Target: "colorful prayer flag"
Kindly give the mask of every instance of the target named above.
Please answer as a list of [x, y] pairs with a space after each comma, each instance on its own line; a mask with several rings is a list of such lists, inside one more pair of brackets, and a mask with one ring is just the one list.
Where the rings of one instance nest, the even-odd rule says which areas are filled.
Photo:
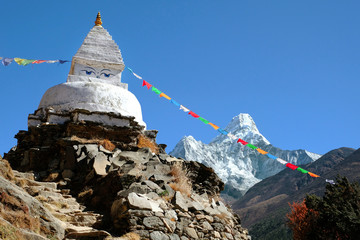
[[175, 106], [180, 107], [180, 104], [173, 99], [172, 99], [169, 101], [175, 105]]
[[223, 134], [223, 135], [227, 135], [228, 133], [228, 132], [220, 128], [219, 127], [218, 132], [219, 132]]
[[275, 159], [280, 163], [284, 165], [286, 165], [288, 162], [280, 158]]
[[206, 124], [209, 124], [209, 121], [201, 117], [198, 118], [198, 119]]
[[239, 142], [243, 144], [243, 145], [247, 145], [249, 143], [239, 138], [237, 141], [238, 144]]
[[152, 85], [144, 80], [143, 81], [143, 85], [141, 86], [146, 86], [149, 90], [152, 86]]
[[156, 93], [157, 94], [161, 94], [161, 91], [154, 87], [152, 87], [152, 91]]
[[195, 114], [194, 112], [190, 111], [191, 112], [187, 113], [195, 118], [199, 118], [199, 115]]
[[335, 185], [335, 184], [334, 180], [325, 179], [327, 180], [325, 181], [331, 184]]
[[180, 105], [180, 109], [184, 111], [185, 112], [189, 112], [190, 110], [182, 105]]
[[264, 155], [268, 153], [268, 152], [265, 151], [259, 148], [255, 149], [260, 153]]
[[11, 64], [14, 59], [12, 58], [3, 58], [2, 60], [2, 64], [5, 66], [7, 66]]
[[268, 153], [266, 155], [270, 158], [275, 159], [273, 160], [277, 160], [277, 157]]
[[210, 122], [209, 123], [210, 127], [211, 126], [216, 130], [220, 129], [219, 128], [218, 126]]
[[295, 170], [299, 167], [290, 163], [287, 163], [285, 166], [293, 170]]
[[306, 174], [307, 172], [308, 174], [308, 171], [304, 169], [303, 169], [300, 167], [298, 167], [297, 170], [301, 172]]
[[37, 60], [33, 62], [31, 63], [33, 64], [38, 64], [46, 62], [46, 60]]
[[171, 98], [167, 95], [165, 93], [161, 93], [160, 96], [161, 97], [163, 97], [169, 100], [171, 100]]
[[315, 174], [311, 172], [308, 172], [308, 174], [312, 177], [320, 177], [320, 176]]
[[139, 79], [142, 79], [142, 77], [133, 72], [133, 75]]
[[258, 148], [257, 147], [249, 143], [246, 145], [246, 146], [254, 150]]

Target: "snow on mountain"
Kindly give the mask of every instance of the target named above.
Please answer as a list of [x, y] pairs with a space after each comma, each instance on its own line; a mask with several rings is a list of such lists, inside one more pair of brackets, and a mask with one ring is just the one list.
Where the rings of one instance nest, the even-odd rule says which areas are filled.
[[[189, 160], [195, 160], [213, 168], [222, 180], [228, 185], [238, 190], [243, 194], [252, 186], [263, 179], [268, 177], [274, 175], [284, 169], [284, 165], [277, 162], [235, 141], [224, 135], [221, 134], [216, 137], [208, 144], [198, 141], [191, 136], [186, 136], [181, 139], [170, 153], [171, 155]], [[268, 140], [261, 134], [257, 128], [255, 123], [250, 115], [242, 113], [237, 116], [236, 115], [224, 130], [230, 132], [237, 137], [242, 139], [276, 156], [296, 165], [302, 165], [317, 160], [321, 155], [303, 150], [285, 150], [272, 146]]]

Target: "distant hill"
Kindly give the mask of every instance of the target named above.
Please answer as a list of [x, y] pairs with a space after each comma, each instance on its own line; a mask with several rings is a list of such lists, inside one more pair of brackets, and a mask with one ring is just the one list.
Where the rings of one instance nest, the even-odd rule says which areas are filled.
[[[291, 239], [291, 232], [285, 227], [285, 215], [290, 210], [288, 204], [296, 201], [300, 201], [308, 194], [322, 195], [325, 190], [326, 183], [323, 179], [310, 177], [306, 174], [301, 174], [287, 168], [275, 175], [265, 179], [255, 185], [241, 198], [232, 205], [233, 209], [241, 216], [243, 226], [250, 228], [250, 232], [254, 239]], [[360, 182], [360, 149], [357, 150], [349, 148], [340, 148], [331, 151], [324, 155], [316, 161], [302, 166], [303, 168], [320, 175], [325, 178], [330, 179], [335, 179], [338, 174], [345, 176], [351, 181], [356, 181]]]

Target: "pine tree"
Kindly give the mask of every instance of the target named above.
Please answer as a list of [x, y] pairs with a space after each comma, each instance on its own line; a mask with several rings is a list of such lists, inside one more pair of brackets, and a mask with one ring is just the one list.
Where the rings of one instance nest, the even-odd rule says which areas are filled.
[[[336, 185], [327, 184], [325, 193], [323, 197], [319, 197], [315, 195], [308, 195], [304, 200], [305, 205], [298, 208], [293, 208], [291, 213], [288, 217], [288, 225], [293, 231], [294, 239], [360, 239], [360, 188], [358, 183], [350, 183], [347, 178], [338, 176]], [[302, 221], [294, 221], [298, 218], [302, 218]], [[307, 227], [309, 222], [312, 227]]]

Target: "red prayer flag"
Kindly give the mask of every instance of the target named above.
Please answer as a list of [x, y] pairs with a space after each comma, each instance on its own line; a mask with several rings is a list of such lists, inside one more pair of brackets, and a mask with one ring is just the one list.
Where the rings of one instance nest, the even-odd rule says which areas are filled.
[[46, 62], [46, 60], [37, 60], [33, 62], [31, 63], [33, 64], [38, 64]]
[[142, 86], [146, 86], [149, 90], [152, 86], [152, 85], [144, 80], [143, 81], [143, 82]]
[[237, 141], [238, 144], [239, 142], [243, 144], [243, 145], [247, 145], [249, 143], [239, 138]]
[[285, 166], [293, 170], [295, 170], [299, 167], [290, 163], [287, 163]]
[[195, 114], [195, 113], [191, 111], [187, 114], [189, 114], [195, 118], [199, 118], [199, 115]]

